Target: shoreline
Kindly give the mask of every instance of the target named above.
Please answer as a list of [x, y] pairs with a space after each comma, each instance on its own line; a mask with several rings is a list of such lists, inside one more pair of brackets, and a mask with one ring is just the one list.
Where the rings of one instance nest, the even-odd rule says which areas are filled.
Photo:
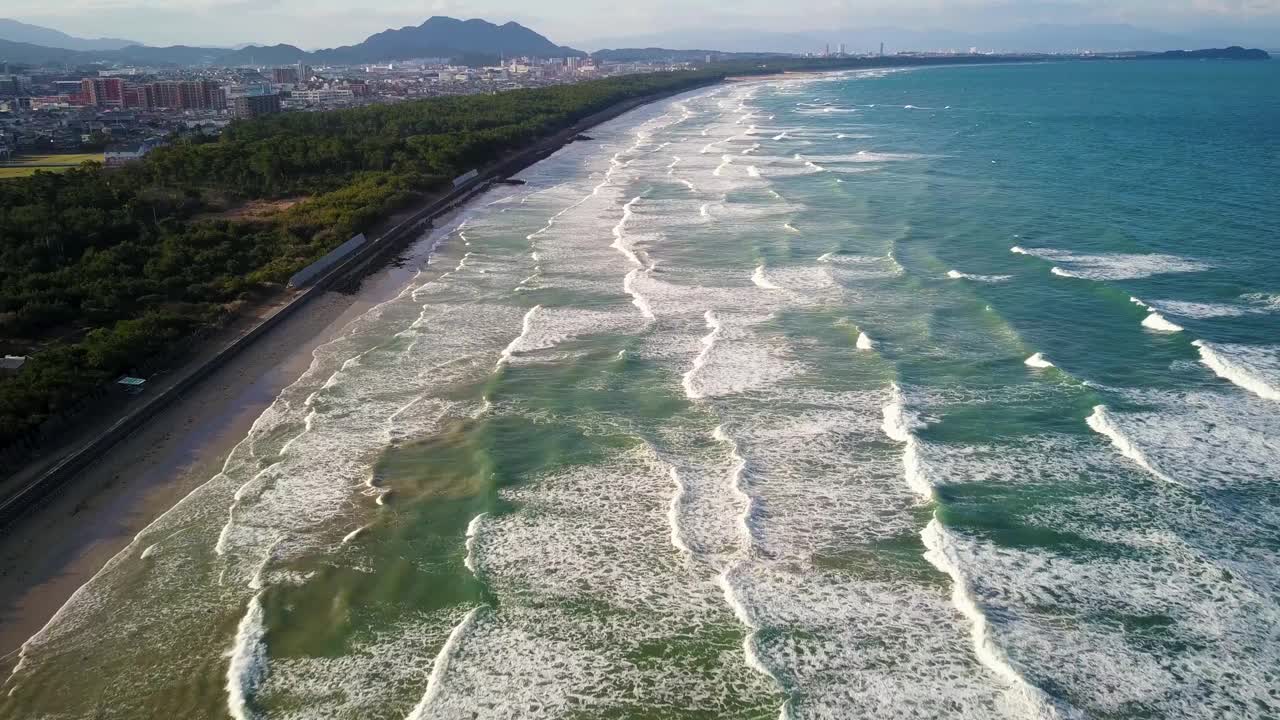
[[[432, 256], [431, 229], [419, 231], [395, 254], [396, 234], [452, 216], [495, 180], [529, 168], [572, 142], [582, 132], [644, 106], [721, 83], [717, 81], [652, 96], [626, 100], [580, 120], [573, 125], [483, 169], [475, 184], [418, 207], [405, 221], [368, 245], [370, 253], [354, 265], [369, 265], [365, 271], [349, 268], [290, 316], [284, 318], [143, 421], [126, 436], [104, 448], [51, 495], [10, 522], [0, 535], [0, 652], [0, 675], [9, 673], [23, 643], [41, 630], [78, 589], [88, 582], [143, 529], [220, 471], [225, 458], [279, 393], [309, 367], [314, 349], [340, 335], [347, 325], [375, 305], [393, 297]], [[349, 295], [337, 290], [355, 278], [358, 289]]]

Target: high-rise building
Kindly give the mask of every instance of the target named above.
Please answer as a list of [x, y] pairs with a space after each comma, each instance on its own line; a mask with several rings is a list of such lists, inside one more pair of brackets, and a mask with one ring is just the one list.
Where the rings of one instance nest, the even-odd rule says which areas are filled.
[[840, 43], [838, 47], [838, 56], [846, 56], [846, 47], [845, 43]]
[[149, 110], [155, 105], [153, 92], [150, 85], [140, 85], [126, 84], [123, 93], [124, 107], [129, 108], [136, 108], [145, 110]]
[[312, 68], [303, 61], [299, 61], [296, 66], [297, 82], [302, 83], [308, 83], [312, 74]]
[[199, 81], [166, 81], [153, 83], [147, 86], [151, 95], [150, 103], [152, 107], [186, 110], [218, 110], [226, 108], [226, 96], [221, 87], [212, 81], [201, 80]]
[[89, 105], [102, 108], [109, 107], [124, 107], [124, 83], [122, 79], [116, 78], [86, 78], [81, 80], [81, 94]]
[[300, 82], [299, 73], [298, 68], [273, 68], [271, 72], [271, 79], [274, 84], [296, 84]]
[[11, 97], [15, 98], [29, 93], [30, 89], [30, 77], [13, 74], [0, 74], [0, 97]]

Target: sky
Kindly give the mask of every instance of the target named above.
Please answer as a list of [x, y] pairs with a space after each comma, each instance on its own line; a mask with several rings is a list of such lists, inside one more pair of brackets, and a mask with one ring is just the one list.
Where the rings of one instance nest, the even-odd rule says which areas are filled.
[[894, 26], [915, 30], [1007, 30], [1034, 24], [1127, 23], [1150, 29], [1179, 32], [1209, 28], [1280, 28], [1280, 0], [785, 0], [541, 0], [361, 0], [355, 8], [349, 0], [5, 0], [1, 15], [85, 37], [118, 37], [155, 45], [219, 45], [288, 43], [309, 49], [357, 43], [384, 28], [419, 24], [431, 15], [486, 19], [494, 22], [517, 21], [561, 43], [587, 47], [596, 39], [693, 28], [787, 31], [809, 31], [842, 27]]

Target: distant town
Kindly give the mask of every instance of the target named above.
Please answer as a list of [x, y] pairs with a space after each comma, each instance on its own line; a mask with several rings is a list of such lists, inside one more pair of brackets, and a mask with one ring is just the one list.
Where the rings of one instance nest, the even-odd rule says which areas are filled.
[[[443, 96], [485, 94], [632, 74], [694, 69], [725, 62], [756, 64], [779, 60], [885, 58], [884, 43], [869, 52], [849, 52], [844, 43], [824, 46], [803, 54], [737, 53], [652, 48], [607, 50], [591, 54], [563, 47], [512, 22], [500, 27], [479, 20], [464, 21], [435, 17], [420, 26], [381, 33], [352, 48], [306, 53], [292, 46], [248, 47], [238, 51], [192, 48], [149, 48], [133, 46], [112, 52], [81, 53], [1, 41], [0, 70], [0, 180], [32, 174], [38, 170], [61, 171], [91, 159], [112, 167], [137, 160], [157, 147], [191, 136], [216, 137], [231, 121], [285, 112], [312, 112]], [[892, 59], [911, 60], [981, 56], [1028, 59], [1067, 56], [1043, 54], [1019, 56], [971, 47], [927, 52], [896, 52]], [[444, 51], [439, 38], [456, 38], [463, 32], [480, 33], [468, 51]], [[431, 52], [435, 47], [439, 56], [369, 62], [351, 61], [352, 53], [377, 58]], [[1266, 58], [1264, 51], [1231, 48], [1206, 57]], [[527, 48], [520, 55], [497, 52], [496, 48], [514, 46]], [[26, 59], [13, 62], [15, 48], [22, 48]], [[1075, 51], [1070, 57], [1099, 57], [1088, 51]], [[281, 63], [282, 55], [307, 59]], [[323, 58], [348, 58], [322, 65]]]
[[0, 65], [0, 161], [14, 161], [17, 157], [99, 152], [108, 166], [136, 160], [153, 148], [186, 134], [217, 135], [231, 120], [291, 111], [308, 112], [442, 96], [476, 94], [560, 84], [618, 75], [688, 68], [691, 63], [601, 62], [579, 57], [549, 58], [517, 57], [484, 68], [454, 65], [445, 57], [347, 67], [313, 67], [302, 62], [290, 66], [219, 69], [120, 67], [99, 69], [93, 74], [48, 68], [30, 68], [18, 73]]

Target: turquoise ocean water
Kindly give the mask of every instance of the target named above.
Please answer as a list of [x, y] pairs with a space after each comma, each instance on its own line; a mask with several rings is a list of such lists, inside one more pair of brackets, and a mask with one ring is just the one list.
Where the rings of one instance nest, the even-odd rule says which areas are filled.
[[492, 190], [418, 246], [437, 248], [404, 292], [355, 321], [262, 416], [216, 476], [147, 529], [29, 642], [0, 695], [0, 716], [16, 718], [1275, 718], [1280, 713], [1280, 67], [1275, 63], [1102, 62], [885, 71], [721, 85], [661, 102], [613, 121], [521, 175], [529, 184]]

